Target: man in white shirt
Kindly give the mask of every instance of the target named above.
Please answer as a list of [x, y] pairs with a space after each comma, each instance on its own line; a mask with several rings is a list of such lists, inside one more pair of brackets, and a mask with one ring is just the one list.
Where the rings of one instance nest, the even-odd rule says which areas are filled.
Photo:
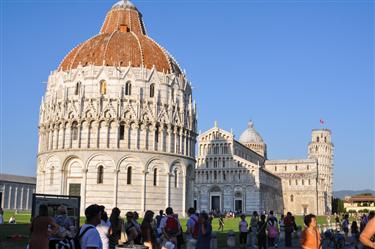
[[86, 208], [85, 212], [86, 220], [86, 224], [84, 224], [81, 228], [79, 233], [82, 237], [81, 236], [80, 241], [81, 249], [103, 249], [102, 242], [98, 231], [96, 227], [101, 221], [101, 209], [99, 205], [93, 204]]

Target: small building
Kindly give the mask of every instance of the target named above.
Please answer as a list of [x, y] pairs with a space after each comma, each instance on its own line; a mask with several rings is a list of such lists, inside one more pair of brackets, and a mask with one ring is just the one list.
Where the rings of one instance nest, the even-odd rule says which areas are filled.
[[347, 213], [348, 212], [354, 212], [352, 211], [359, 212], [368, 212], [364, 210], [373, 211], [375, 211], [375, 196], [370, 196], [362, 195], [360, 196], [346, 196], [344, 199], [344, 207]]
[[0, 199], [1, 207], [5, 210], [17, 210], [30, 211], [32, 204], [32, 196], [35, 192], [36, 186], [36, 178], [34, 177], [22, 176], [6, 174], [0, 174]]

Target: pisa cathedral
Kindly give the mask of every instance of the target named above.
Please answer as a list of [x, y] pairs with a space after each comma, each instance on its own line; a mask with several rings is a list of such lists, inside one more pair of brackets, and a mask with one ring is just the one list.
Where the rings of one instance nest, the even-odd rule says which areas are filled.
[[321, 215], [331, 213], [331, 207], [333, 176], [333, 147], [330, 130], [326, 129], [312, 130], [311, 141], [308, 146], [308, 158], [293, 160], [269, 160], [267, 156], [267, 147], [261, 136], [254, 128], [253, 122], [249, 122], [247, 128], [241, 135], [238, 142], [233, 134], [218, 127], [216, 123], [214, 127], [198, 136], [198, 153], [195, 174], [194, 197], [194, 205], [199, 210], [236, 211], [247, 213], [255, 211], [266, 211], [273, 210], [279, 213], [291, 212], [298, 215], [310, 213]]
[[147, 210], [157, 211], [171, 205], [177, 213], [184, 216], [188, 207], [195, 206], [199, 210], [239, 210], [244, 212], [267, 209], [282, 211], [289, 210], [299, 214], [306, 211], [320, 214], [329, 212], [331, 206], [330, 199], [332, 195], [332, 147], [329, 130], [313, 130], [313, 139], [309, 146], [309, 159], [294, 161], [268, 161], [266, 145], [251, 123], [238, 142], [232, 133], [224, 131], [216, 126], [199, 136], [199, 154], [195, 159], [197, 133], [196, 106], [193, 100], [191, 83], [174, 58], [161, 46], [147, 35], [141, 12], [129, 1], [121, 0], [108, 11], [99, 34], [79, 44], [66, 55], [57, 69], [49, 75], [47, 89], [40, 105], [39, 124], [39, 141], [37, 161], [37, 193], [81, 196], [81, 212], [93, 202], [110, 208], [117, 206], [123, 211], [134, 210], [142, 214]]

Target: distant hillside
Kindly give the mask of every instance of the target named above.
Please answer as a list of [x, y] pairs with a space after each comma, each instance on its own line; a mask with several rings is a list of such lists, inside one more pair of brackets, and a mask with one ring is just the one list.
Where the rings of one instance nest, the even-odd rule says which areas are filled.
[[375, 195], [375, 191], [373, 190], [365, 189], [367, 190], [357, 190], [359, 191], [346, 190], [334, 191], [333, 194], [334, 198], [338, 198], [342, 199], [346, 196], [350, 196], [359, 194], [364, 193], [372, 193], [372, 195]]

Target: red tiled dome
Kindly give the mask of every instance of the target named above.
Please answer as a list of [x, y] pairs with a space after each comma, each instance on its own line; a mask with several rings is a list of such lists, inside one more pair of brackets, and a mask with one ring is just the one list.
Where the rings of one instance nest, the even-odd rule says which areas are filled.
[[64, 58], [58, 69], [64, 71], [76, 68], [80, 65], [84, 66], [89, 65], [93, 65], [100, 66], [104, 65], [109, 66], [120, 66], [145, 67], [150, 69], [154, 66], [159, 72], [174, 73], [180, 74], [181, 70], [172, 57], [158, 44], [153, 40], [147, 36], [145, 30], [141, 14], [131, 2], [123, 0], [114, 5], [107, 15], [99, 34], [78, 45]]

